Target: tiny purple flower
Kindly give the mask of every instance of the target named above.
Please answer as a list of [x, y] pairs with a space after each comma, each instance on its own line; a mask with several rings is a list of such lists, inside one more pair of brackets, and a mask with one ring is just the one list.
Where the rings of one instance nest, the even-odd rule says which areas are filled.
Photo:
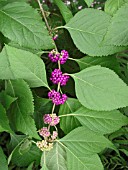
[[58, 34], [57, 34], [52, 38], [54, 41], [58, 38]]

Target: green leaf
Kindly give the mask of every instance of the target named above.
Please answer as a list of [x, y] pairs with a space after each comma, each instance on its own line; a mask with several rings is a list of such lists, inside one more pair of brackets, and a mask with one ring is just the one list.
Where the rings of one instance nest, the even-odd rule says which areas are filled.
[[13, 132], [10, 127], [8, 118], [6, 114], [6, 112], [3, 106], [0, 104], [0, 132], [1, 132], [5, 131], [9, 133], [13, 133]]
[[54, 0], [55, 3], [58, 7], [59, 8], [62, 15], [66, 23], [69, 22], [69, 21], [73, 16], [71, 12], [65, 4], [60, 0]]
[[111, 142], [106, 138], [103, 136], [88, 129], [84, 127], [78, 127], [72, 131], [67, 135], [58, 141], [60, 141], [61, 142], [69, 148], [72, 152], [80, 157], [82, 157], [86, 155], [92, 155], [96, 153], [98, 153], [105, 149], [107, 147], [111, 147], [113, 146]]
[[8, 170], [8, 167], [6, 158], [1, 147], [0, 148], [0, 170]]
[[38, 166], [41, 158], [41, 154], [42, 152], [36, 147], [38, 146], [32, 145], [29, 151], [24, 153], [25, 154], [20, 154], [19, 149], [19, 147], [15, 150], [12, 156], [12, 162], [16, 165], [20, 167], [22, 167], [30, 165], [30, 163], [35, 162]]
[[53, 105], [52, 101], [48, 99], [42, 98], [39, 97], [35, 95], [34, 98], [34, 105], [35, 107], [34, 112], [34, 116], [33, 114], [34, 118], [34, 119], [36, 123], [37, 128], [39, 129], [43, 127], [44, 125], [43, 118], [42, 118], [44, 114], [48, 114], [51, 113], [51, 112]]
[[5, 91], [2, 91], [0, 94], [0, 101], [2, 105], [7, 109], [5, 110], [8, 110], [10, 106], [17, 98], [14, 98], [8, 95], [7, 95]]
[[46, 165], [49, 170], [67, 170], [66, 161], [66, 153], [64, 148], [57, 142], [54, 146], [53, 149], [52, 149], [48, 152], [44, 152], [41, 162], [42, 160], [42, 163], [40, 163], [45, 165], [46, 163]]
[[81, 106], [81, 105], [77, 99], [72, 98], [68, 98], [68, 100], [64, 103], [66, 104], [61, 105], [59, 111], [59, 116], [62, 116], [62, 118], [60, 122], [60, 126], [62, 130], [63, 130], [65, 134], [67, 134], [75, 128], [81, 125], [77, 119], [75, 117], [71, 116], [67, 116], [63, 117], [63, 115], [72, 113], [79, 109]]
[[93, 155], [86, 156], [80, 157], [79, 157], [71, 152], [72, 151], [68, 150], [68, 148], [66, 149], [67, 153], [67, 165], [69, 170], [102, 170], [104, 169], [99, 157], [97, 154]]
[[11, 139], [9, 144], [8, 147], [10, 154], [8, 158], [8, 165], [9, 165], [12, 158], [13, 154], [16, 150], [18, 148], [19, 148], [20, 145], [27, 139], [28, 139], [28, 136], [24, 135], [17, 135], [13, 134], [12, 136], [11, 134]]
[[20, 78], [25, 80], [30, 86], [31, 87], [35, 87], [44, 86], [49, 88], [47, 82], [45, 68], [45, 66], [43, 62], [39, 57], [34, 54], [30, 53], [30, 52], [14, 48], [6, 45], [3, 50], [1, 54], [0, 52], [0, 79], [18, 79]]
[[119, 72], [120, 68], [119, 64], [116, 57], [114, 56], [97, 57], [93, 57], [88, 56], [84, 57], [80, 59], [72, 59], [74, 60], [79, 64], [80, 70], [82, 70], [88, 67], [94, 66], [97, 65], [101, 65], [101, 66], [109, 68], [117, 72]]
[[128, 44], [128, 16], [127, 18], [128, 14], [128, 3], [127, 3], [119, 9], [116, 13], [111, 20], [111, 22], [108, 28], [107, 34], [105, 36], [104, 41], [106, 44], [110, 44], [118, 46], [127, 46]]
[[27, 168], [26, 170], [33, 170], [33, 168], [34, 162], [32, 162]]
[[48, 170], [47, 166], [44, 164], [42, 168], [39, 170]]
[[70, 20], [68, 24], [64, 26], [70, 33], [73, 40], [77, 48], [82, 52], [87, 54], [91, 56], [106, 56], [123, 50], [125, 48], [120, 47], [110, 46], [109, 45], [105, 46], [102, 42], [105, 35], [107, 31], [107, 28], [109, 25], [111, 17], [105, 13], [105, 12], [93, 9], [84, 9], [79, 12]]
[[77, 112], [71, 113], [71, 115], [76, 117], [82, 125], [88, 128], [93, 131], [98, 132], [96, 133], [106, 134], [111, 133], [119, 129], [123, 126], [128, 124], [128, 118], [121, 113], [117, 110], [109, 111], [93, 111], [88, 109], [84, 107], [81, 107], [81, 108], [76, 111]]
[[119, 8], [127, 2], [128, 2], [128, 0], [107, 0], [105, 4], [105, 12], [111, 15], [115, 14]]
[[127, 156], [128, 156], [128, 151], [125, 149], [118, 149], [121, 151]]
[[78, 99], [82, 105], [92, 110], [103, 111], [103, 110], [108, 111], [128, 106], [128, 99], [127, 101], [128, 95], [128, 88], [126, 84], [111, 70], [107, 68], [99, 66], [94, 66], [83, 70], [78, 73], [70, 75], [74, 78], [75, 82], [75, 84], [76, 94]]
[[12, 127], [17, 131], [23, 132], [25, 134], [35, 138], [39, 139], [35, 125], [35, 123], [32, 117], [33, 111], [34, 113], [33, 97], [31, 92], [27, 84], [22, 80], [10, 80], [7, 85], [7, 89], [6, 90], [7, 94], [8, 94], [13, 97], [17, 97], [18, 99], [13, 103], [11, 108], [9, 112], [9, 116]]
[[2, 8], [0, 10], [0, 19], [1, 17], [0, 24], [0, 31], [7, 37], [14, 42], [20, 45], [21, 46], [28, 48], [37, 49], [50, 49], [54, 48], [54, 46], [51, 38], [48, 33], [48, 32], [45, 27], [45, 24], [43, 23], [41, 18], [37, 11], [32, 8], [29, 4], [22, 2], [14, 2], [8, 4]]
[[89, 7], [90, 7], [93, 1], [94, 0], [84, 0], [88, 6]]

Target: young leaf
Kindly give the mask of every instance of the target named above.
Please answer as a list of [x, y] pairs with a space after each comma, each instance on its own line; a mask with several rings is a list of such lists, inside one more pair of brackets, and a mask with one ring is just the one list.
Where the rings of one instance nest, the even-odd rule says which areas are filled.
[[8, 81], [7, 88], [6, 90], [7, 94], [8, 94], [13, 97], [17, 97], [18, 99], [13, 103], [11, 109], [10, 107], [9, 115], [10, 121], [13, 128], [17, 131], [23, 132], [25, 134], [35, 138], [39, 139], [39, 137], [36, 130], [35, 123], [32, 117], [31, 117], [34, 111], [33, 100], [32, 94], [27, 84], [27, 83], [22, 80], [12, 80]]
[[118, 9], [122, 6], [127, 2], [128, 2], [128, 0], [107, 0], [105, 4], [105, 12], [111, 15], [114, 15]]
[[128, 88], [126, 84], [111, 70], [107, 68], [99, 66], [94, 66], [83, 70], [81, 72], [74, 74], [70, 75], [74, 78], [75, 82], [75, 84], [76, 94], [78, 99], [82, 105], [92, 110], [103, 111], [103, 110], [108, 111], [128, 106], [128, 99], [127, 101], [128, 95]]
[[44, 164], [46, 164], [47, 168], [50, 170], [67, 170], [66, 161], [66, 153], [64, 148], [57, 142], [54, 146], [53, 149], [48, 152], [46, 152], [44, 153], [42, 158], [41, 160], [42, 162], [41, 161], [42, 166]]
[[104, 40], [106, 44], [110, 44], [118, 46], [127, 46], [128, 44], [128, 16], [127, 18], [128, 14], [128, 3], [127, 3], [119, 9], [116, 13], [111, 20], [111, 22]]
[[3, 106], [0, 104], [0, 132], [1, 132], [5, 131], [9, 133], [13, 133], [13, 132], [10, 127], [9, 125], [9, 121], [7, 116], [6, 113], [6, 112]]
[[91, 4], [92, 4], [93, 0], [84, 0], [88, 6], [89, 8]]
[[0, 94], [0, 101], [2, 105], [7, 109], [5, 110], [8, 110], [10, 106], [17, 98], [12, 97], [8, 95], [7, 95], [5, 91], [2, 91]]
[[19, 153], [23, 155], [24, 154], [30, 150], [32, 143], [30, 140], [26, 139], [20, 146], [19, 151]]
[[84, 9], [77, 13], [69, 22], [69, 23], [64, 26], [70, 33], [73, 40], [78, 49], [84, 53], [85, 53], [91, 56], [106, 56], [123, 50], [125, 48], [120, 47], [110, 46], [105, 46], [102, 42], [105, 35], [107, 31], [107, 28], [109, 25], [111, 17], [105, 13], [105, 12], [93, 9]]
[[30, 86], [31, 87], [35, 87], [44, 86], [49, 88], [47, 82], [46, 75], [45, 66], [43, 62], [39, 57], [34, 54], [27, 51], [22, 50], [11, 47], [6, 45], [3, 50], [0, 54], [0, 79], [18, 79], [20, 78], [25, 80]]
[[60, 123], [60, 126], [62, 130], [63, 130], [65, 134], [67, 134], [75, 128], [81, 125], [77, 119], [75, 117], [71, 116], [67, 116], [63, 117], [63, 115], [75, 112], [77, 110], [81, 107], [81, 105], [77, 99], [72, 98], [68, 98], [68, 100], [64, 103], [66, 104], [61, 105], [59, 111], [59, 116], [62, 116]]
[[8, 4], [2, 8], [0, 10], [0, 31], [7, 37], [14, 42], [20, 45], [21, 46], [28, 48], [37, 49], [50, 49], [54, 48], [54, 46], [51, 38], [48, 33], [48, 32], [45, 27], [45, 25], [42, 21], [40, 16], [37, 11], [32, 8], [29, 4], [22, 2], [14, 2]]
[[1, 147], [0, 148], [0, 169], [3, 170], [8, 170], [8, 167], [6, 158]]
[[68, 8], [62, 1], [63, 0], [54, 0], [55, 3], [58, 7], [59, 8], [62, 15], [66, 23], [70, 22], [69, 21], [73, 16], [71, 12]]
[[92, 155], [100, 152], [107, 147], [111, 147], [113, 146], [111, 142], [106, 138], [103, 136], [88, 129], [84, 127], [78, 127], [72, 131], [67, 135], [61, 139], [59, 141], [66, 145], [74, 154], [78, 155], [78, 157], [84, 157], [86, 155]]
[[84, 107], [79, 108], [76, 112], [70, 114], [76, 117], [80, 122], [82, 125], [98, 133], [105, 134], [111, 133], [119, 129], [123, 126], [128, 124], [128, 118], [121, 113], [117, 110], [109, 111], [93, 111], [88, 109]]

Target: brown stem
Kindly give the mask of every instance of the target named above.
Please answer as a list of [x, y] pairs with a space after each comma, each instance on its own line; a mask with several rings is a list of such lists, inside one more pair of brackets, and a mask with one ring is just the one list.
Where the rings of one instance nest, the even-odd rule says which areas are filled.
[[51, 29], [46, 18], [44, 10], [42, 4], [41, 5], [40, 0], [37, 0], [38, 4], [39, 4], [40, 10], [45, 21], [45, 23], [49, 32], [50, 35], [51, 33]]

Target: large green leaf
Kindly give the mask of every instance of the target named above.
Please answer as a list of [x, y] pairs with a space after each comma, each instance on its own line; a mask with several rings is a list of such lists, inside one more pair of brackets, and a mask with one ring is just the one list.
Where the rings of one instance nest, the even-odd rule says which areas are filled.
[[128, 106], [128, 99], [127, 101], [128, 95], [128, 86], [111, 70], [107, 68], [99, 66], [95, 66], [82, 70], [81, 72], [74, 74], [70, 75], [74, 78], [75, 82], [75, 86], [76, 92], [77, 97], [81, 104], [90, 109], [100, 111], [104, 110], [107, 111], [113, 110], [119, 108]]
[[5, 132], [13, 133], [13, 132], [10, 127], [9, 125], [9, 121], [7, 116], [6, 113], [6, 112], [3, 106], [0, 104], [0, 132], [7, 131]]
[[84, 0], [88, 6], [89, 8], [91, 4], [92, 4], [93, 0]]
[[77, 99], [72, 98], [68, 98], [68, 100], [64, 103], [66, 104], [61, 105], [60, 108], [59, 112], [59, 116], [62, 116], [60, 123], [60, 126], [62, 130], [63, 130], [65, 134], [67, 134], [72, 130], [77, 127], [81, 125], [78, 120], [74, 117], [70, 116], [66, 116], [66, 117], [63, 115], [67, 114], [72, 113], [79, 109], [81, 106], [81, 105]]
[[82, 170], [103, 170], [103, 166], [98, 155], [96, 154], [90, 155], [88, 156], [84, 154], [80, 156], [79, 156], [71, 150], [69, 148], [59, 141], [58, 141], [61, 146], [66, 150], [67, 156], [66, 154], [67, 158], [67, 169], [70, 170], [77, 170], [75, 169]]
[[52, 149], [48, 152], [46, 152], [44, 153], [41, 161], [42, 161], [42, 165], [45, 164], [46, 164], [47, 168], [50, 170], [67, 170], [66, 161], [66, 153], [64, 148], [57, 142], [54, 146], [53, 149]]
[[85, 57], [84, 57], [80, 59], [72, 59], [74, 60], [79, 64], [80, 68], [80, 70], [82, 70], [88, 67], [94, 66], [97, 65], [101, 65], [101, 66], [109, 68], [117, 72], [119, 72], [120, 67], [117, 59], [115, 56], [111, 56], [99, 57], [93, 57], [87, 56]]
[[34, 111], [33, 99], [32, 94], [27, 84], [27, 83], [22, 80], [9, 80], [8, 82], [6, 91], [7, 93], [8, 94], [13, 97], [17, 97], [18, 99], [13, 103], [11, 109], [10, 107], [9, 115], [10, 121], [13, 128], [17, 131], [23, 132], [23, 133], [31, 136], [32, 137], [39, 139], [39, 137], [36, 130], [35, 123], [32, 117], [32, 115]]
[[[108, 28], [111, 18], [111, 16], [107, 15], [105, 12], [93, 9], [84, 9], [79, 12], [70, 20], [68, 24], [63, 27], [67, 29], [68, 29], [74, 42], [78, 49], [84, 53], [88, 54], [91, 56], [106, 56], [110, 54], [114, 54], [115, 53], [124, 50], [120, 47], [110, 46], [105, 46], [102, 42], [107, 31], [107, 26]], [[63, 28], [62, 26], [61, 28]]]
[[93, 155], [86, 156], [80, 157], [79, 157], [71, 152], [72, 151], [68, 150], [68, 148], [66, 149], [67, 153], [67, 165], [69, 170], [103, 170], [103, 166], [98, 155], [97, 154]]
[[28, 84], [32, 87], [36, 87], [43, 86], [48, 87], [47, 81], [46, 78], [45, 66], [43, 62], [39, 57], [34, 54], [30, 53], [30, 52], [14, 48], [6, 45], [3, 50], [0, 54], [0, 79], [16, 79], [21, 78], [28, 82]]
[[72, 152], [80, 157], [82, 157], [86, 155], [92, 155], [100, 152], [107, 147], [113, 147], [112, 143], [109, 140], [103, 136], [90, 130], [85, 127], [78, 127], [72, 131], [67, 135], [58, 141], [60, 141], [61, 142], [69, 148]]
[[0, 148], [0, 170], [8, 170], [8, 167], [6, 158], [1, 147]]
[[59, 8], [62, 15], [66, 23], [69, 22], [69, 21], [73, 16], [71, 12], [68, 8], [64, 3], [64, 2], [61, 1], [63, 0], [54, 0], [55, 3], [58, 7]]
[[111, 133], [119, 129], [123, 126], [128, 124], [128, 118], [122, 114], [117, 110], [109, 111], [96, 111], [90, 110], [84, 107], [81, 107], [81, 108], [76, 111], [77, 112], [71, 113], [71, 115], [76, 117], [80, 122], [82, 125], [98, 133], [105, 134]]
[[107, 43], [105, 44], [110, 44], [114, 45], [112, 44], [119, 46], [127, 46], [128, 44], [128, 16], [127, 18], [128, 14], [128, 3], [127, 3], [119, 9], [116, 13], [111, 20], [111, 22], [104, 40]]
[[52, 40], [48, 33], [48, 32], [45, 27], [45, 25], [42, 21], [40, 16], [37, 11], [33, 9], [30, 5], [24, 2], [14, 2], [8, 4], [2, 8], [0, 10], [0, 31], [7, 37], [14, 42], [19, 44], [19, 45], [27, 48], [38, 49], [50, 49], [54, 47]]
[[107, 0], [105, 4], [105, 12], [111, 15], [115, 14], [118, 9], [127, 2], [128, 2], [128, 0]]

